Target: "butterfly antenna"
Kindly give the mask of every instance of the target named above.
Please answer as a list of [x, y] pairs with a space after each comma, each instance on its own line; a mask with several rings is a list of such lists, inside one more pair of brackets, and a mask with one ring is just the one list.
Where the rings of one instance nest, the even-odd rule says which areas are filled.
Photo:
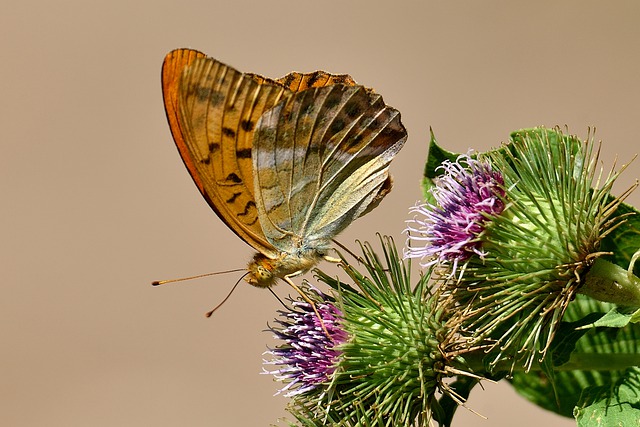
[[218, 305], [204, 315], [208, 318], [211, 317], [213, 313], [221, 307], [229, 298], [243, 278], [247, 276], [250, 272], [246, 272], [245, 274], [241, 276], [232, 288], [228, 294]]
[[245, 269], [234, 269], [232, 270], [222, 271], [203, 274], [187, 277], [175, 279], [156, 281], [152, 281], [152, 286], [157, 286], [169, 283], [184, 281], [196, 279], [216, 275], [229, 273], [245, 271]]

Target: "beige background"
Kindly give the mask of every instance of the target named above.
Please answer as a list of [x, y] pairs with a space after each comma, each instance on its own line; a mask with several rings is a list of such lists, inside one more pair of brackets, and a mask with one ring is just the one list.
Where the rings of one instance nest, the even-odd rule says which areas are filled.
[[[616, 154], [625, 161], [638, 151], [640, 7], [637, 2], [538, 1], [520, 5], [506, 1], [459, 2], [327, 1], [321, 3], [266, 1], [175, 1], [33, 2], [4, 0], [0, 17], [0, 160], [0, 254], [2, 290], [0, 301], [0, 426], [266, 426], [284, 414], [285, 398], [271, 395], [279, 388], [268, 375], [259, 375], [263, 350], [274, 341], [263, 330], [279, 305], [267, 292], [243, 286], [211, 320], [202, 315], [220, 300], [239, 276], [233, 273], [188, 284], [151, 288], [151, 280], [243, 267], [253, 252], [221, 223], [197, 192], [173, 145], [163, 111], [159, 78], [162, 59], [169, 50], [182, 46], [200, 49], [239, 69], [277, 78], [292, 70], [346, 72], [383, 94], [387, 102], [399, 109], [411, 137], [393, 165], [396, 189], [375, 212], [356, 222], [340, 240], [371, 239], [377, 231], [400, 237], [407, 209], [421, 196], [417, 185], [425, 159], [428, 130], [432, 126], [440, 142], [451, 150], [487, 149], [506, 139], [510, 130], [537, 125], [565, 125], [584, 137], [588, 126], [596, 126], [604, 144], [604, 163], [610, 166]], [[526, 402], [503, 383], [474, 391], [468, 406], [490, 418], [486, 421], [462, 409], [455, 426], [573, 425]], [[626, 184], [640, 175], [637, 161], [624, 176]], [[276, 290], [283, 296], [290, 291], [282, 284]], [[640, 204], [638, 192], [629, 201]]]

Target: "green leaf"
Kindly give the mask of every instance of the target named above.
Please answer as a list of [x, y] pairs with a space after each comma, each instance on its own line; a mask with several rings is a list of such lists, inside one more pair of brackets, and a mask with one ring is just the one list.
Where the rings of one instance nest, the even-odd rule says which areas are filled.
[[547, 375], [540, 371], [533, 371], [525, 374], [521, 372], [514, 374], [511, 383], [517, 392], [526, 399], [540, 407], [565, 417], [572, 417], [574, 408], [577, 403], [584, 388], [596, 384], [608, 384], [612, 381], [609, 372], [585, 371], [558, 371], [554, 373], [553, 380]]
[[442, 174], [436, 170], [445, 160], [454, 161], [462, 153], [455, 153], [445, 150], [439, 146], [432, 130], [430, 132], [430, 140], [429, 151], [424, 173], [424, 177], [427, 178], [432, 179]]
[[640, 426], [640, 367], [634, 367], [626, 370], [624, 374], [612, 387], [608, 386], [590, 387], [586, 389], [579, 406], [574, 412], [578, 427]]
[[[640, 324], [628, 323], [624, 327], [614, 326], [618, 321], [619, 317], [614, 314], [609, 314], [611, 321], [603, 320], [606, 315], [601, 318], [602, 324], [608, 324], [607, 327], [598, 327], [590, 329], [588, 333], [576, 343], [576, 349], [572, 355], [571, 362], [574, 366], [579, 366], [581, 360], [593, 360], [598, 357], [602, 357], [606, 359], [601, 369], [617, 370], [619, 371], [629, 366], [640, 365]], [[587, 297], [580, 297], [569, 306], [565, 318], [569, 320], [578, 316], [583, 317], [588, 313], [614, 313], [614, 305], [596, 301]], [[625, 358], [629, 362], [624, 362]]]
[[438, 145], [432, 130], [430, 130], [430, 141], [428, 155], [424, 171], [422, 183], [422, 188], [424, 199], [432, 203], [434, 202], [430, 190], [434, 185], [432, 180], [442, 173], [436, 169], [446, 160], [455, 161], [459, 154], [458, 154], [445, 150]]
[[571, 417], [575, 406], [582, 392], [583, 388], [593, 384], [607, 384], [611, 381], [609, 375], [596, 372], [566, 371], [557, 371], [553, 369], [568, 362], [580, 338], [589, 331], [579, 329], [582, 325], [591, 324], [598, 318], [602, 316], [602, 313], [589, 313], [574, 322], [563, 322], [557, 332], [549, 356], [544, 359], [541, 367], [542, 371], [529, 373], [519, 372], [514, 374], [511, 383], [517, 392], [532, 402], [548, 410], [566, 417]]
[[[511, 383], [519, 394], [541, 407], [567, 417], [572, 416], [574, 407], [578, 404], [584, 389], [595, 386], [610, 387], [621, 378], [626, 367], [640, 365], [640, 325], [630, 323], [623, 327], [603, 327], [575, 330], [584, 325], [593, 324], [614, 308], [612, 304], [603, 303], [580, 295], [569, 306], [565, 315], [563, 324], [557, 333], [550, 354], [556, 367], [552, 374], [540, 371], [527, 373], [521, 372], [514, 373]], [[590, 365], [594, 370], [585, 369]]]
[[579, 329], [585, 329], [599, 327], [605, 327], [620, 328], [625, 326], [630, 323], [633, 313], [627, 313], [623, 311], [621, 313], [622, 308], [615, 307], [611, 310], [594, 322], [581, 327]]
[[575, 322], [562, 322], [557, 332], [556, 337], [552, 343], [551, 358], [554, 367], [560, 366], [568, 362], [572, 353], [576, 348], [578, 340], [584, 336], [588, 331], [589, 326], [594, 324], [604, 316], [600, 313], [590, 313]]

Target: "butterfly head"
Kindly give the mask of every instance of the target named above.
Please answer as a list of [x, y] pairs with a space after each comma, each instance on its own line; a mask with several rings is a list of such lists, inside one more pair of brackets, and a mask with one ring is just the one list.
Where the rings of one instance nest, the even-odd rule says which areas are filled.
[[244, 279], [253, 286], [261, 288], [267, 288], [273, 285], [277, 279], [276, 275], [274, 273], [274, 260], [267, 257], [262, 254], [257, 253], [249, 264], [248, 269], [249, 272]]
[[277, 258], [270, 258], [261, 253], [257, 253], [247, 267], [248, 273], [245, 278], [248, 283], [254, 286], [262, 288], [272, 287], [278, 279], [290, 277], [305, 273], [315, 266], [323, 257], [324, 251], [309, 249], [294, 252], [292, 254], [284, 252], [280, 254]]

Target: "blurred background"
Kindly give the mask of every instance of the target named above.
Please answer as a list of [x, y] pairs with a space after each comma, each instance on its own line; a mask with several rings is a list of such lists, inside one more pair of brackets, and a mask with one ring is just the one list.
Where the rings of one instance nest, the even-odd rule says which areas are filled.
[[[391, 167], [396, 187], [377, 210], [355, 222], [339, 239], [345, 244], [374, 239], [376, 231], [394, 236], [400, 244], [408, 208], [421, 197], [418, 185], [427, 151], [429, 126], [443, 146], [453, 151], [486, 150], [506, 141], [511, 130], [538, 125], [567, 125], [571, 132], [585, 137], [589, 126], [597, 127], [596, 139], [603, 139], [603, 163], [608, 169], [616, 157], [624, 164], [639, 150], [635, 133], [640, 117], [640, 58], [638, 54], [640, 3], [629, 1], [446, 2], [440, 1], [327, 1], [319, 3], [272, 1], [4, 1], [0, 18], [0, 161], [0, 256], [2, 296], [0, 303], [0, 426], [267, 426], [285, 415], [286, 398], [272, 395], [280, 388], [269, 375], [260, 375], [264, 350], [275, 343], [265, 328], [280, 305], [269, 293], [243, 285], [211, 320], [203, 315], [221, 300], [240, 275], [236, 273], [152, 289], [150, 281], [244, 267], [253, 251], [222, 224], [198, 193], [175, 148], [164, 116], [159, 70], [165, 53], [180, 46], [198, 49], [242, 71], [277, 77], [294, 70], [346, 73], [382, 94], [386, 102], [400, 110], [410, 139]], [[574, 425], [523, 400], [506, 384], [488, 384], [473, 391], [467, 406], [489, 418], [485, 420], [461, 408], [454, 426]], [[615, 191], [619, 193], [640, 175], [640, 162], [627, 169]], [[291, 291], [282, 284], [275, 289], [283, 297]], [[638, 191], [627, 201], [640, 205]]]

